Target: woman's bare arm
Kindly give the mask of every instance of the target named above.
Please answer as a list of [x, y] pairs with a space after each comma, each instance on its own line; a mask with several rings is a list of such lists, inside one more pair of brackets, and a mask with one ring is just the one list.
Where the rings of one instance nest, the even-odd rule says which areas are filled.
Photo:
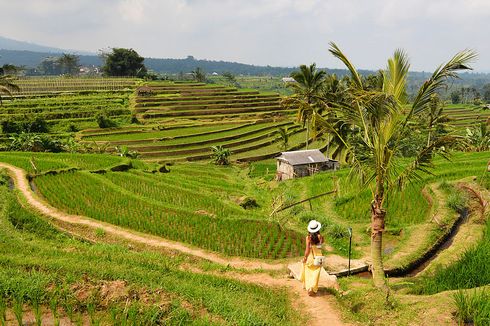
[[303, 260], [304, 263], [306, 263], [307, 259], [308, 255], [309, 257], [310, 249], [310, 238], [308, 235], [306, 238], [306, 245], [305, 252]]

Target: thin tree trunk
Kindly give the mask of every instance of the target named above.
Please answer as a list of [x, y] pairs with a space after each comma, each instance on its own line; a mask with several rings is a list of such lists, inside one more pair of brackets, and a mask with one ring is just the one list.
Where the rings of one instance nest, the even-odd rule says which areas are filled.
[[[374, 200], [371, 204], [371, 249], [372, 269], [372, 273], [374, 285], [378, 288], [388, 291], [388, 288], [386, 283], [383, 265], [382, 254], [382, 236], [384, 231], [386, 211], [382, 207], [382, 195], [376, 195]], [[383, 191], [381, 189], [381, 194]]]
[[308, 119], [307, 123], [306, 138], [306, 150], [308, 150], [309, 134], [310, 120]]

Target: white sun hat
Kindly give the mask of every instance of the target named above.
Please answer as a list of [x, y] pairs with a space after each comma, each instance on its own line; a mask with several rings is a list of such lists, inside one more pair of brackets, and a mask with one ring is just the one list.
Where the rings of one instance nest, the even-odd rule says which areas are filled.
[[307, 228], [309, 233], [314, 233], [318, 232], [321, 228], [321, 223], [315, 220], [311, 220], [309, 223]]

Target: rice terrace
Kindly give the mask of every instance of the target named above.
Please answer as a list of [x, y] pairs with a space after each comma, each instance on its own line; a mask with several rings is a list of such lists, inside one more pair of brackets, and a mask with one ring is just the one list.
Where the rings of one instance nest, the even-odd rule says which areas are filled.
[[[443, 49], [443, 60], [435, 56], [429, 72], [419, 63], [421, 52], [396, 49], [380, 64], [369, 55], [381, 56], [377, 48], [343, 47], [342, 36], [327, 34], [339, 44], [322, 40], [329, 68], [312, 64], [291, 64], [291, 68], [213, 60], [145, 58], [129, 46], [108, 48], [98, 53], [68, 51], [0, 37], [0, 325], [490, 325], [490, 74], [485, 72], [485, 47], [472, 50], [469, 43], [455, 43], [460, 52]], [[187, 3], [163, 10], [166, 22], [141, 22], [150, 2], [117, 1], [121, 20], [138, 31], [145, 52], [149, 37], [135, 26], [165, 26], [191, 38], [188, 29], [205, 28], [200, 19], [185, 10], [202, 5]], [[222, 57], [246, 58], [247, 53], [267, 53], [275, 43], [266, 27], [257, 21], [265, 33], [259, 50], [241, 48], [244, 56], [238, 56], [232, 39]], [[164, 12], [168, 11], [190, 24], [185, 29]], [[88, 42], [110, 42], [93, 34], [93, 40], [79, 39], [81, 49]], [[235, 18], [238, 24], [248, 5], [231, 2], [242, 9]], [[269, 10], [273, 25], [285, 17]], [[290, 9], [302, 17], [311, 9], [303, 8]], [[204, 44], [180, 44], [196, 51]], [[223, 12], [232, 13], [228, 3], [223, 5]], [[125, 44], [115, 33], [114, 42]], [[59, 46], [73, 48], [67, 40]]]

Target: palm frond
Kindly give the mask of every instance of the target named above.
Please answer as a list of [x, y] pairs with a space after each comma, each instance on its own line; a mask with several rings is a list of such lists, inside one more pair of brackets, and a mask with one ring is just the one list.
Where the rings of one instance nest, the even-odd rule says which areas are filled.
[[334, 42], [330, 42], [329, 45], [330, 45], [329, 52], [331, 53], [340, 60], [341, 60], [350, 72], [352, 77], [352, 79], [357, 88], [362, 89], [363, 87], [362, 79], [356, 68], [354, 66]]
[[413, 181], [422, 179], [421, 173], [426, 174], [433, 174], [429, 169], [433, 166], [432, 161], [433, 157], [436, 153], [449, 161], [450, 156], [447, 150], [448, 146], [461, 139], [461, 137], [452, 135], [447, 135], [445, 136], [436, 138], [427, 146], [420, 150], [416, 157], [397, 175], [390, 187], [396, 187], [400, 190], [407, 183]]
[[394, 52], [393, 57], [389, 59], [386, 71], [382, 74], [383, 78], [383, 91], [388, 94], [390, 94], [400, 103], [405, 103], [407, 99], [406, 86], [406, 82], [409, 69], [410, 65], [409, 63], [408, 56], [403, 50], [399, 49]]
[[416, 115], [423, 111], [427, 108], [433, 94], [447, 86], [448, 79], [455, 78], [459, 78], [457, 74], [458, 71], [473, 69], [469, 65], [477, 56], [476, 52], [472, 50], [465, 50], [458, 53], [450, 60], [445, 64], [438, 67], [431, 76], [421, 87], [407, 116], [407, 121], [414, 114]]

